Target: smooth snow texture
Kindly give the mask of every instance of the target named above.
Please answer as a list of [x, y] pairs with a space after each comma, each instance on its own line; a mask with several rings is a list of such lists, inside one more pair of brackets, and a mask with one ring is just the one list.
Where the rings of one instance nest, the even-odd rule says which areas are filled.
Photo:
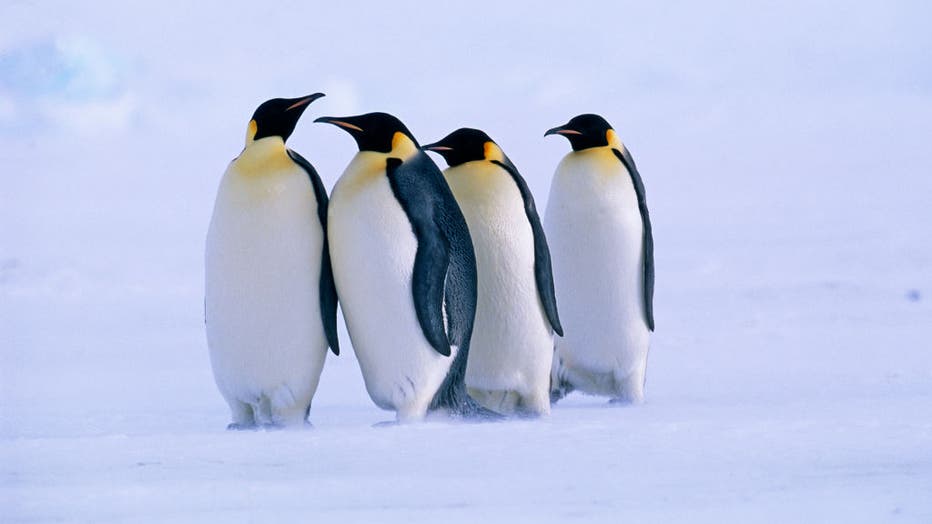
[[[931, 522], [932, 509], [932, 154], [931, 7], [921, 2], [504, 3], [480, 0], [434, 8], [404, 1], [358, 7], [347, 4], [35, 3], [7, 2], [0, 12], [0, 522], [264, 522], [273, 521], [394, 522]], [[582, 112], [599, 112], [632, 150], [646, 186], [656, 245], [656, 332], [652, 338], [644, 405], [609, 409], [604, 399], [572, 395], [554, 408], [550, 419], [482, 425], [430, 422], [415, 426], [371, 428], [392, 415], [372, 405], [351, 350], [327, 359], [311, 414], [315, 430], [289, 432], [225, 432], [229, 412], [212, 379], [203, 323], [203, 248], [220, 173], [242, 148], [242, 129], [257, 104], [273, 96], [294, 96], [320, 90], [328, 95], [310, 107], [287, 144], [312, 161], [330, 189], [357, 149], [344, 133], [311, 122], [316, 115], [394, 112], [421, 138], [440, 136], [463, 125], [487, 130], [520, 168], [543, 211], [552, 174], [568, 145], [542, 133]]]

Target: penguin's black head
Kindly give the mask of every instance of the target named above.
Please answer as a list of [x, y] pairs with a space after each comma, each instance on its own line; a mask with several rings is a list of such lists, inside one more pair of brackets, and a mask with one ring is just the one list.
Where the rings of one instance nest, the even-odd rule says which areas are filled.
[[451, 133], [437, 142], [423, 146], [421, 150], [430, 150], [441, 155], [451, 168], [467, 162], [486, 159], [489, 155], [488, 144], [494, 144], [491, 138], [483, 131], [470, 128], [461, 128]]
[[401, 134], [407, 137], [417, 148], [417, 143], [412, 134], [400, 120], [392, 115], [381, 112], [376, 112], [356, 116], [342, 117], [319, 117], [315, 122], [329, 123], [337, 126], [348, 132], [356, 141], [360, 151], [370, 151], [384, 153], [390, 153], [393, 149], [397, 134]]
[[578, 151], [594, 147], [608, 146], [610, 140], [609, 131], [614, 132], [610, 124], [601, 116], [594, 114], [582, 114], [571, 119], [567, 124], [553, 128], [547, 131], [545, 135], [557, 134], [565, 136], [570, 142], [573, 150]]
[[303, 97], [287, 99], [279, 98], [269, 100], [261, 104], [255, 111], [249, 124], [247, 142], [273, 136], [281, 137], [283, 141], [287, 140], [292, 133], [299, 119], [310, 103], [324, 95], [322, 92]]

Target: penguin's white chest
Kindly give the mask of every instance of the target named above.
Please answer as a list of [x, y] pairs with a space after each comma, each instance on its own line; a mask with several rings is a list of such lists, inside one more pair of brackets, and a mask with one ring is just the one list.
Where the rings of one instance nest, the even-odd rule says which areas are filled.
[[239, 170], [235, 161], [222, 177], [208, 233], [206, 251], [206, 316], [208, 343], [216, 381], [226, 399], [249, 403], [264, 395], [277, 395], [284, 404], [290, 394], [304, 410], [316, 387], [327, 349], [320, 313], [319, 294], [323, 233], [317, 214], [317, 202], [307, 173], [292, 163], [282, 162], [281, 168], [260, 172]]
[[476, 254], [478, 278], [478, 296], [476, 316], [467, 369], [466, 382], [470, 388], [501, 391], [515, 391], [526, 397], [537, 391], [546, 393], [552, 357], [553, 336], [539, 297], [535, 275], [534, 237], [518, 186], [507, 171], [487, 161], [473, 161], [448, 169], [445, 175], [467, 221]]
[[622, 164], [608, 148], [596, 148], [570, 154], [561, 162], [554, 176], [545, 218], [545, 225], [552, 254], [555, 288], [565, 335], [556, 344], [566, 360], [587, 369], [624, 372], [642, 365], [647, 353], [648, 332], [645, 321], [643, 294], [643, 227], [632, 180]]
[[330, 201], [328, 227], [335, 282], [353, 347], [360, 364], [367, 389], [374, 402], [382, 408], [398, 410], [426, 408], [431, 400], [423, 395], [436, 393], [454, 358], [439, 355], [427, 342], [416, 317], [412, 293], [412, 279], [417, 243], [410, 221], [394, 195], [385, 172], [385, 156], [362, 151], [356, 155], [335, 186]]

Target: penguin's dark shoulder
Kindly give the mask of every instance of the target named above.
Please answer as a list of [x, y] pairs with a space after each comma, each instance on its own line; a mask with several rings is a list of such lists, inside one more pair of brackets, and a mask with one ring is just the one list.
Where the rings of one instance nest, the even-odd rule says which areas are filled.
[[339, 344], [336, 317], [338, 300], [329, 252], [329, 244], [327, 234], [327, 223], [329, 199], [325, 188], [319, 175], [313, 165], [298, 153], [289, 149], [287, 151], [290, 158], [308, 174], [317, 202], [317, 216], [322, 228], [323, 236], [321, 271], [319, 287], [321, 316], [328, 344], [335, 355], [339, 355]]
[[326, 190], [318, 173], [311, 163], [298, 153], [290, 149], [286, 149], [288, 156], [308, 174], [318, 205], [317, 214], [321, 224], [325, 229], [327, 222], [327, 208], [329, 200]]
[[642, 220], [643, 228], [644, 272], [644, 301], [648, 327], [652, 332], [655, 326], [653, 310], [653, 300], [655, 273], [654, 260], [654, 245], [650, 218], [646, 200], [646, 190], [642, 179], [638, 171], [633, 158], [627, 148], [622, 147], [622, 149], [612, 148], [613, 152], [629, 173], [637, 196], [639, 210]]
[[533, 196], [526, 182], [506, 155], [502, 160], [493, 160], [492, 163], [498, 165], [508, 172], [518, 188], [523, 200], [525, 212], [533, 232], [535, 264], [535, 278], [540, 298], [552, 329], [559, 335], [564, 335], [558, 313], [553, 280], [552, 265], [550, 251]]

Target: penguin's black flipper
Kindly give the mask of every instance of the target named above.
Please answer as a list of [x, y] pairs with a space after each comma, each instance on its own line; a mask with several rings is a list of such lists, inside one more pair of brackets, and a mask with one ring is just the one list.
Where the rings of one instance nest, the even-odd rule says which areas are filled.
[[643, 225], [644, 275], [644, 301], [648, 328], [654, 332], [653, 298], [655, 274], [654, 263], [654, 247], [651, 223], [647, 206], [645, 189], [643, 181], [627, 148], [620, 151], [614, 148], [612, 150], [615, 155], [622, 163], [630, 174], [637, 196], [639, 209]]
[[[467, 394], [465, 383], [466, 366], [477, 305], [477, 275], [475, 253], [465, 218], [441, 172], [425, 153], [419, 152], [405, 162], [395, 158], [388, 158], [386, 169], [393, 192], [409, 218], [418, 241], [418, 249], [414, 269], [414, 299], [419, 320], [428, 340], [437, 348], [428, 331], [436, 332], [438, 324], [443, 335], [443, 314], [445, 309], [447, 324], [444, 337], [446, 353], [437, 349], [441, 354], [450, 355], [450, 345], [456, 346], [458, 350], [450, 369], [430, 405], [430, 409], [447, 409], [455, 416], [485, 419], [497, 419], [501, 416], [482, 407]], [[422, 267], [418, 263], [423, 249], [436, 252], [439, 245], [445, 249], [446, 256], [433, 261], [427, 259]], [[432, 293], [427, 297], [418, 297], [419, 290]], [[417, 283], [426, 279], [435, 279], [428, 285]], [[425, 317], [432, 322], [427, 327], [424, 322]], [[444, 273], [440, 273], [436, 266], [443, 266]]]
[[317, 202], [317, 211], [323, 233], [323, 239], [320, 280], [319, 285], [320, 306], [322, 321], [328, 344], [335, 355], [339, 355], [339, 342], [337, 332], [337, 308], [338, 298], [332, 270], [327, 233], [327, 213], [329, 201], [327, 194], [320, 177], [313, 166], [305, 158], [291, 150], [287, 150], [289, 157], [307, 173], [311, 181]]
[[553, 278], [551, 256], [545, 233], [532, 195], [525, 181], [511, 161], [505, 156], [504, 162], [493, 159], [492, 163], [497, 164], [508, 172], [517, 185], [523, 199], [525, 211], [533, 232], [535, 259], [535, 277], [539, 295], [552, 329], [559, 335], [563, 337], [563, 329], [558, 315]]
[[450, 244], [437, 220], [438, 207], [442, 205], [437, 199], [432, 188], [430, 167], [437, 168], [431, 163], [427, 167], [416, 157], [406, 163], [396, 157], [387, 159], [386, 172], [393, 192], [409, 219], [418, 244], [413, 268], [412, 291], [416, 314], [425, 338], [438, 353], [445, 356], [451, 355], [450, 341], [444, 324], [443, 311], [445, 283], [450, 264]]

